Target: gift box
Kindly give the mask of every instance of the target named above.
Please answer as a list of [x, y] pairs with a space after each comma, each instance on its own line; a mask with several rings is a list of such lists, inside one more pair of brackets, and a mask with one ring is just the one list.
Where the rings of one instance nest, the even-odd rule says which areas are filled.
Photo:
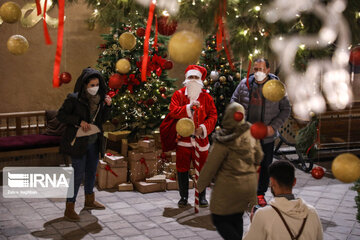
[[129, 165], [130, 177], [131, 182], [140, 181], [142, 181], [157, 174], [158, 168], [158, 160], [156, 156], [156, 153], [143, 153], [132, 151], [130, 151], [128, 161]]
[[121, 140], [122, 139], [127, 139], [128, 135], [132, 132], [128, 131], [117, 131], [113, 132], [109, 132], [108, 135], [108, 139], [112, 141], [117, 142]]
[[114, 155], [110, 153], [106, 153], [104, 157], [104, 161], [108, 163], [112, 168], [116, 167], [116, 168], [120, 167], [121, 168], [127, 168], [127, 160], [126, 162], [124, 156]]
[[155, 140], [153, 139], [150, 139], [146, 140], [139, 140], [138, 142], [138, 146], [140, 147], [149, 149], [150, 148], [155, 148]]
[[171, 162], [176, 163], [176, 152], [171, 152]]
[[[127, 182], [127, 165], [124, 166], [126, 167], [112, 167], [106, 162], [102, 160], [99, 160], [97, 172], [98, 186], [100, 189], [104, 189], [116, 187], [121, 183], [123, 183]], [[126, 161], [125, 164], [127, 164]]]
[[[178, 184], [178, 182], [176, 180], [166, 179], [166, 189], [169, 190], [177, 190], [179, 189]], [[193, 180], [189, 179], [189, 189], [190, 189], [194, 188], [194, 184]]]
[[156, 148], [160, 148], [162, 147], [161, 142], [161, 140], [160, 131], [158, 130], [154, 131], [153, 130], [152, 134], [155, 141], [155, 146]]
[[105, 169], [107, 165], [107, 163], [100, 159], [97, 168], [97, 177], [98, 187], [101, 189], [106, 189], [107, 187], [107, 170]]
[[139, 148], [137, 143], [129, 143], [128, 145], [129, 151], [137, 151], [138, 149]]
[[166, 182], [166, 176], [164, 175], [156, 175], [150, 178], [146, 178], [145, 182], [148, 183], [162, 183]]
[[141, 182], [134, 182], [134, 186], [136, 190], [142, 193], [149, 193], [154, 192], [165, 191], [166, 189], [166, 182], [160, 183], [147, 183], [143, 181], [139, 181]]
[[[128, 140], [126, 139], [121, 139], [118, 141], [113, 141], [108, 139], [106, 144], [107, 150], [108, 151], [112, 150], [117, 152], [120, 153], [116, 155], [120, 155], [121, 155], [126, 157], [128, 152]], [[113, 154], [115, 155], [117, 154]]]
[[120, 191], [133, 191], [134, 188], [132, 183], [122, 183], [118, 185], [119, 192]]

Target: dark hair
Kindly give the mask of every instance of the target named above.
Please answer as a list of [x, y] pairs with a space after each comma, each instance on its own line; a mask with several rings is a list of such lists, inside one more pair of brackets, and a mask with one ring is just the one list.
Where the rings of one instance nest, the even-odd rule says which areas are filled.
[[265, 62], [266, 66], [266, 68], [270, 68], [270, 65], [268, 60], [264, 58], [258, 58], [254, 60], [254, 64], [256, 62]]
[[96, 75], [93, 75], [89, 76], [86, 80], [85, 78], [84, 84], [87, 85], [90, 81], [94, 79], [98, 79], [100, 82], [100, 78]]
[[287, 161], [280, 160], [282, 161], [276, 161], [272, 163], [269, 167], [268, 172], [269, 170], [269, 176], [273, 178], [277, 181], [280, 186], [288, 188], [292, 188], [295, 177], [295, 169], [293, 165]]

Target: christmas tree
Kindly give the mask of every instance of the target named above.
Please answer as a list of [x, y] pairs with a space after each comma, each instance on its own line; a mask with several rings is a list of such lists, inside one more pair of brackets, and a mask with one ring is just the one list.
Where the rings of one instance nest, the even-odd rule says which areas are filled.
[[167, 55], [165, 45], [166, 41], [168, 40], [166, 36], [158, 35], [157, 44], [154, 33], [151, 34], [150, 40], [149, 59], [146, 72], [147, 77], [146, 81], [141, 81], [141, 76], [145, 28], [139, 24], [128, 25], [124, 24], [120, 24], [116, 27], [112, 27], [109, 34], [103, 34], [102, 37], [106, 42], [99, 47], [103, 50], [99, 57], [97, 66], [104, 76], [110, 89], [109, 94], [113, 99], [112, 122], [118, 129], [127, 129], [136, 133], [140, 131], [144, 134], [149, 132], [159, 126], [167, 111], [171, 96], [174, 90], [174, 79], [170, 79], [167, 74], [167, 70], [171, 69], [174, 65], [171, 61], [164, 59]]
[[205, 87], [209, 90], [214, 99], [215, 105], [217, 109], [218, 113], [218, 125], [221, 125], [221, 123], [226, 106], [230, 101], [231, 97], [237, 86], [242, 77], [246, 76], [246, 72], [242, 71], [239, 67], [238, 63], [234, 64], [233, 69], [227, 57], [224, 48], [220, 51], [216, 51], [216, 36], [212, 34], [207, 37], [205, 47], [201, 54], [200, 61], [200, 65], [206, 68], [208, 72], [208, 78], [204, 82]]

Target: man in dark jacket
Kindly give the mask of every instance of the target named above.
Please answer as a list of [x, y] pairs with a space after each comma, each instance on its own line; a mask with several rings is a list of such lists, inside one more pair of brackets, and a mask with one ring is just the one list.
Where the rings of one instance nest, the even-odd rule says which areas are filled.
[[243, 105], [246, 110], [247, 121], [251, 123], [262, 122], [267, 126], [267, 135], [261, 142], [262, 149], [264, 153], [264, 157], [261, 163], [261, 166], [259, 180], [257, 195], [258, 195], [258, 204], [264, 206], [267, 204], [264, 196], [269, 184], [268, 166], [272, 163], [273, 157], [274, 141], [277, 135], [276, 133], [289, 116], [291, 111], [290, 103], [286, 95], [279, 102], [273, 102], [265, 99], [262, 92], [263, 86], [269, 79], [274, 79], [279, 80], [277, 76], [270, 73], [269, 60], [261, 58], [254, 61], [254, 74], [249, 76], [249, 89], [248, 87], [246, 78], [241, 81], [232, 95], [231, 102], [237, 102]]
[[[99, 153], [104, 156], [104, 139], [102, 127], [103, 123], [110, 117], [111, 99], [106, 93], [106, 85], [100, 72], [91, 68], [85, 68], [75, 84], [74, 92], [68, 95], [58, 113], [57, 117], [59, 121], [65, 123], [67, 127], [62, 137], [60, 148], [60, 152], [71, 156], [74, 173], [74, 196], [67, 199], [66, 205], [66, 209], [64, 214], [67, 219], [71, 221], [79, 221], [79, 217], [74, 210], [74, 206], [79, 188], [84, 176], [85, 178], [84, 184], [85, 192], [85, 208], [90, 209], [104, 209], [105, 207], [96, 201], [93, 190], [95, 182], [95, 178], [96, 170], [99, 158]], [[82, 131], [85, 136], [77, 137], [77, 131]], [[97, 127], [100, 130], [96, 131]]]

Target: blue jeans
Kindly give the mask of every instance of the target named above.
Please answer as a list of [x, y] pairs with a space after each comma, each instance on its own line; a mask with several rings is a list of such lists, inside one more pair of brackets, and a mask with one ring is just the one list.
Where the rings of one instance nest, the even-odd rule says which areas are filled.
[[261, 143], [262, 148], [264, 155], [263, 159], [261, 162], [261, 166], [258, 185], [257, 195], [265, 195], [266, 192], [268, 188], [269, 182], [269, 174], [268, 169], [269, 165], [273, 162], [273, 160], [274, 142], [272, 142], [265, 144]]
[[96, 172], [99, 159], [99, 151], [98, 142], [88, 145], [86, 154], [79, 158], [72, 158], [72, 166], [74, 169], [74, 196], [71, 198], [67, 198], [67, 202], [75, 202], [82, 181], [85, 175], [84, 188], [86, 194], [92, 194], [95, 183]]
[[221, 236], [226, 240], [240, 240], [242, 239], [243, 231], [243, 212], [227, 215], [223, 215], [211, 214], [212, 220], [214, 225]]

